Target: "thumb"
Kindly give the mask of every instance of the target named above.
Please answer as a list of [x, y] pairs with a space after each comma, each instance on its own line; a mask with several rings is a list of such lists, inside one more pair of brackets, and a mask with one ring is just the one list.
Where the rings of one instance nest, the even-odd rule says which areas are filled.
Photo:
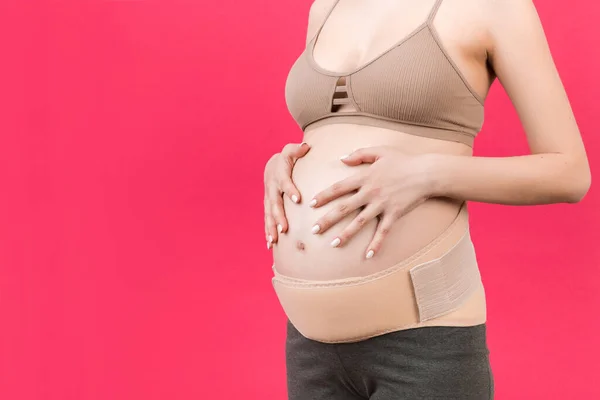
[[363, 163], [373, 163], [378, 160], [381, 155], [382, 155], [380, 149], [376, 147], [368, 148], [359, 149], [347, 155], [341, 157], [340, 160], [347, 165], [351, 166], [355, 166], [359, 165]]
[[310, 145], [307, 144], [309, 143], [303, 142], [290, 154], [294, 158], [300, 158], [307, 154], [307, 153], [310, 149]]
[[308, 152], [310, 150], [310, 146], [306, 142], [302, 142], [302, 143], [289, 153], [289, 160], [290, 166], [293, 166], [298, 159], [305, 156]]

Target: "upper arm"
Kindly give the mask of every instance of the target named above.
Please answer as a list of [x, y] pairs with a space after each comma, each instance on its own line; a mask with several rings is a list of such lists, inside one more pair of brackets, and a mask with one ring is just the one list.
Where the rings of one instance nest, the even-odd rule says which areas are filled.
[[563, 153], [586, 159], [582, 140], [566, 93], [553, 60], [542, 25], [532, 0], [504, 0], [500, 1], [490, 0], [490, 19], [491, 47], [489, 51], [489, 61], [495, 73], [515, 107], [527, 136], [531, 151], [535, 153]]
[[325, 20], [327, 15], [335, 3], [335, 0], [315, 0], [310, 7], [309, 14], [307, 34], [306, 42], [309, 43], [316, 34], [321, 25]]

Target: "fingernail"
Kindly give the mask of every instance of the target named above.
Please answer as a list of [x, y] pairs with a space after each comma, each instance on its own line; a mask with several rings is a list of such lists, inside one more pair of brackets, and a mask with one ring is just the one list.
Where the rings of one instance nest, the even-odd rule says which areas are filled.
[[315, 207], [317, 203], [317, 200], [316, 199], [312, 199], [310, 203], [309, 204], [310, 207]]
[[340, 238], [336, 238], [331, 242], [331, 246], [333, 247], [337, 247], [341, 243], [341, 239]]
[[344, 155], [340, 157], [340, 160], [344, 160], [350, 156], [348, 155]]
[[283, 229], [282, 225], [280, 224], [278, 224], [277, 227], [278, 232], [281, 233], [282, 233]]
[[270, 250], [271, 248], [271, 242], [267, 242], [267, 249]]
[[308, 143], [306, 142], [302, 142], [300, 145], [300, 147], [303, 145], [308, 145]]
[[374, 252], [373, 250], [369, 250], [367, 254], [366, 253], [366, 258], [369, 259], [373, 257], [374, 256]]
[[321, 227], [317, 224], [313, 226], [311, 230], [312, 233], [315, 234], [319, 232], [321, 228], [319, 228]]
[[273, 238], [272, 235], [269, 235], [268, 240], [269, 243], [272, 243], [273, 242]]
[[294, 203], [298, 203], [298, 197], [296, 195], [292, 195], [291, 198]]

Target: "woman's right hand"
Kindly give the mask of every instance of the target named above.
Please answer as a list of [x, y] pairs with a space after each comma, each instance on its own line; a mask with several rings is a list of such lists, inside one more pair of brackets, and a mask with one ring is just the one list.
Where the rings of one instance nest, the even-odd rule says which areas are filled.
[[309, 151], [310, 147], [306, 142], [299, 144], [287, 144], [280, 153], [273, 155], [266, 164], [264, 174], [264, 196], [265, 232], [267, 243], [267, 248], [270, 249], [274, 243], [278, 242], [278, 235], [287, 231], [288, 225], [284, 210], [283, 201], [283, 195], [288, 196], [294, 203], [298, 203], [302, 200], [300, 193], [292, 181], [292, 170], [295, 162]]

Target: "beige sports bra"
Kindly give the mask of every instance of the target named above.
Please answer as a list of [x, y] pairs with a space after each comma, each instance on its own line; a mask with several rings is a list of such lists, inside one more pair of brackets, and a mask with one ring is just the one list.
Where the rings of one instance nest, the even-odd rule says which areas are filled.
[[[321, 68], [313, 58], [315, 44], [324, 25], [339, 1], [337, 0], [314, 36], [290, 70], [285, 87], [286, 103], [291, 114], [303, 131], [310, 127], [315, 127], [327, 124], [346, 123], [382, 127], [414, 135], [459, 142], [472, 146], [475, 137], [483, 125], [484, 113], [484, 99], [475, 92], [446, 51], [433, 24], [433, 20], [442, 0], [437, 0], [426, 20], [407, 36], [376, 58], [351, 72], [339, 73]], [[340, 105], [351, 104], [353, 111], [340, 110]]]

